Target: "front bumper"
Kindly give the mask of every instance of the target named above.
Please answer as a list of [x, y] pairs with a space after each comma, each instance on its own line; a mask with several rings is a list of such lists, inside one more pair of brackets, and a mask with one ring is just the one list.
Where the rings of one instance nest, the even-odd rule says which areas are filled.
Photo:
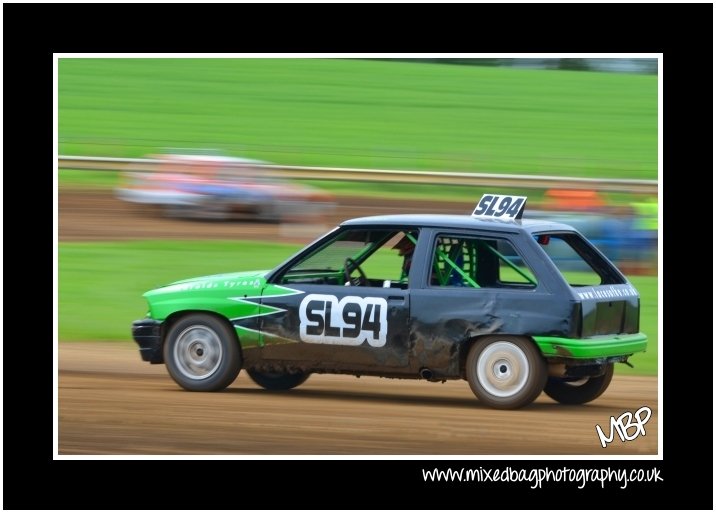
[[162, 348], [162, 323], [152, 319], [135, 320], [132, 324], [132, 337], [139, 346], [142, 360], [155, 364], [164, 363]]

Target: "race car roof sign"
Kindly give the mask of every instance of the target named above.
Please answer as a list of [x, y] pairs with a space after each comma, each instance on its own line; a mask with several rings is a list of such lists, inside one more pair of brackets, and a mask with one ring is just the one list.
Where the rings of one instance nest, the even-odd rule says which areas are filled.
[[472, 218], [511, 220], [521, 219], [523, 213], [527, 198], [522, 196], [514, 196], [490, 194], [484, 194], [478, 203], [472, 214]]

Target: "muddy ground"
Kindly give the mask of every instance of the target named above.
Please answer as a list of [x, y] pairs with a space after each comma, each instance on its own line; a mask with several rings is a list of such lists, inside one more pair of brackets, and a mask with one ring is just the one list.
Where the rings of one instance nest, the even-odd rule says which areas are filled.
[[[255, 385], [243, 371], [231, 387], [220, 393], [190, 393], [178, 387], [162, 366], [144, 363], [132, 343], [60, 343], [59, 349], [59, 455], [423, 455], [575, 455], [656, 454], [658, 435], [657, 379], [646, 377], [616, 376], [609, 390], [593, 403], [581, 406], [558, 405], [543, 394], [534, 404], [518, 411], [499, 411], [480, 405], [465, 381], [430, 383], [426, 381], [328, 375], [313, 375], [297, 389], [285, 392], [268, 392]], [[608, 432], [610, 417], [648, 405], [653, 415], [645, 426], [646, 435], [624, 443], [617, 438], [605, 448], [601, 447], [595, 426], [599, 425]]]

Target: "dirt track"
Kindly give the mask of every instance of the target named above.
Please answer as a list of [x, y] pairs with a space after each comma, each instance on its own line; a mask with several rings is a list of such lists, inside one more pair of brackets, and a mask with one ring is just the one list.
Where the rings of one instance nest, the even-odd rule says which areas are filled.
[[[655, 378], [616, 377], [605, 395], [590, 405], [570, 407], [556, 404], [543, 394], [532, 406], [516, 411], [495, 411], [479, 404], [464, 381], [451, 381], [443, 384], [421, 381], [326, 375], [313, 375], [303, 386], [288, 392], [267, 392], [256, 386], [243, 371], [230, 389], [220, 393], [192, 393], [181, 390], [171, 379], [163, 366], [143, 363], [135, 347], [129, 343], [61, 343], [59, 354], [59, 451], [60, 455], [117, 454], [207, 454], [248, 455], [273, 454], [296, 455], [404, 455], [577, 454], [657, 454], [658, 416]], [[647, 435], [630, 442], [615, 441], [602, 450], [594, 425], [608, 429], [609, 417], [647, 405], [654, 413], [645, 427]]]
[[[204, 454], [259, 455], [263, 454], [382, 455], [598, 454], [657, 454], [658, 434], [657, 379], [617, 376], [603, 397], [588, 405], [576, 407], [560, 406], [543, 395], [532, 406], [518, 411], [497, 411], [481, 406], [463, 380], [437, 384], [421, 381], [323, 375], [315, 375], [296, 390], [280, 393], [263, 391], [243, 373], [226, 392], [210, 394], [188, 393], [176, 386], [163, 367], [142, 362], [134, 343], [59, 343], [59, 451], [60, 455], [167, 454]], [[232, 238], [300, 240], [309, 239], [345, 218], [374, 214], [407, 212], [466, 213], [472, 204], [344, 198], [325, 226], [302, 227], [253, 223], [216, 223], [165, 219], [119, 201], [106, 192], [61, 190], [59, 196], [59, 235], [60, 241], [137, 239], [142, 238]], [[608, 430], [610, 417], [648, 405], [654, 413], [645, 428], [647, 433], [630, 442], [615, 441], [602, 450], [595, 428], [597, 424]]]

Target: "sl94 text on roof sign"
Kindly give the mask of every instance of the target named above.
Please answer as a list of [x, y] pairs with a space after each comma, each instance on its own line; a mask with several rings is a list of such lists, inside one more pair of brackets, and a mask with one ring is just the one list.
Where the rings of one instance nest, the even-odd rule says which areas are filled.
[[479, 218], [501, 219], [510, 220], [521, 219], [523, 213], [527, 198], [523, 196], [510, 196], [506, 195], [484, 194], [473, 211], [472, 217]]

